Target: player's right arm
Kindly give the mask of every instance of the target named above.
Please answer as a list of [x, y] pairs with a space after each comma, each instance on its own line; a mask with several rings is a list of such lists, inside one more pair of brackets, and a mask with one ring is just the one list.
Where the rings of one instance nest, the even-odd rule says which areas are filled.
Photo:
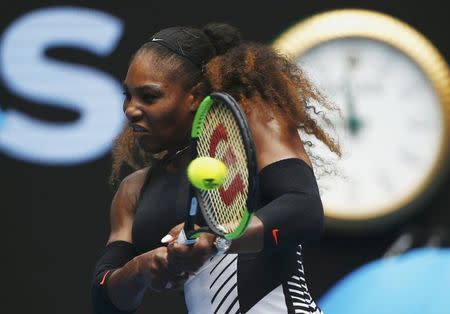
[[132, 241], [132, 227], [140, 191], [145, 180], [148, 168], [137, 171], [125, 178], [120, 185], [113, 199], [111, 207], [111, 230], [107, 244], [96, 266], [92, 291], [93, 303], [96, 313], [123, 313], [132, 312], [140, 305], [145, 292], [149, 287], [155, 290], [162, 290], [168, 281], [175, 281], [174, 276], [167, 271], [167, 247], [160, 247], [137, 256]]

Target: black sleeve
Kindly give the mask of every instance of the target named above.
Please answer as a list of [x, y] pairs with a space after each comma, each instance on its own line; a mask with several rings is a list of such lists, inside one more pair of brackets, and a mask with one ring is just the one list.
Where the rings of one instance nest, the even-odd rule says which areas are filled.
[[264, 246], [269, 247], [278, 248], [306, 243], [318, 239], [322, 230], [323, 224], [323, 208], [314, 174], [311, 168], [302, 160], [295, 158], [291, 158], [278, 161], [264, 168], [259, 174], [261, 197], [265, 205], [256, 211], [255, 215], [264, 223]]
[[93, 312], [96, 314], [127, 314], [132, 313], [135, 311], [128, 312], [120, 311], [114, 306], [109, 298], [107, 291], [107, 285], [108, 279], [114, 270], [123, 266], [134, 257], [136, 256], [135, 248], [131, 243], [124, 241], [116, 241], [111, 243], [110, 243], [104, 248], [98, 261], [95, 267], [91, 289], [91, 296], [93, 308]]

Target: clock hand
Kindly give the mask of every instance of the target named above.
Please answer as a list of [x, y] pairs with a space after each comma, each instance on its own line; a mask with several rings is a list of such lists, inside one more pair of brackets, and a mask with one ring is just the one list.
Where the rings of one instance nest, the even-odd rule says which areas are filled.
[[[362, 126], [362, 123], [356, 112], [356, 106], [351, 86], [351, 81], [349, 77], [345, 81], [345, 95], [348, 114], [346, 121], [346, 126], [350, 133], [352, 135], [356, 136], [359, 132]], [[350, 70], [349, 68], [350, 75], [357, 62], [356, 57], [350, 55], [349, 60]]]
[[360, 128], [362, 127], [362, 123], [356, 112], [355, 103], [353, 95], [350, 87], [348, 83], [347, 83], [345, 88], [346, 90], [346, 101], [347, 109], [348, 113], [346, 121], [346, 126], [350, 132], [350, 134], [356, 136], [359, 132]]

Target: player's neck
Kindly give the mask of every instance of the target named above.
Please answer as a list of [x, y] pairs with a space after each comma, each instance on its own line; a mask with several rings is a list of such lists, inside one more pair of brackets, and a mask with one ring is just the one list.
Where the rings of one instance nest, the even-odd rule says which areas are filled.
[[169, 151], [166, 157], [165, 156], [165, 161], [166, 169], [170, 171], [174, 171], [178, 169], [183, 166], [187, 165], [190, 159], [190, 143], [176, 150], [170, 151]]

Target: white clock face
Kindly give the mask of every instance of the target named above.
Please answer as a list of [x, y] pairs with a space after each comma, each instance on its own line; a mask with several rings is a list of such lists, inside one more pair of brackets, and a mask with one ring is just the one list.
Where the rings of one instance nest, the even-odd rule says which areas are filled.
[[[413, 61], [399, 50], [379, 41], [354, 37], [333, 40], [316, 46], [300, 56], [297, 61], [311, 79], [329, 99], [341, 109], [343, 119], [336, 122], [336, 128], [344, 155], [337, 165], [340, 175], [336, 176], [324, 176], [319, 179], [325, 211], [331, 217], [361, 219], [376, 217], [405, 205], [419, 190], [431, 173], [440, 152], [444, 134], [443, 115], [439, 100], [426, 76]], [[326, 154], [326, 149], [319, 145], [315, 148], [318, 155]]]

